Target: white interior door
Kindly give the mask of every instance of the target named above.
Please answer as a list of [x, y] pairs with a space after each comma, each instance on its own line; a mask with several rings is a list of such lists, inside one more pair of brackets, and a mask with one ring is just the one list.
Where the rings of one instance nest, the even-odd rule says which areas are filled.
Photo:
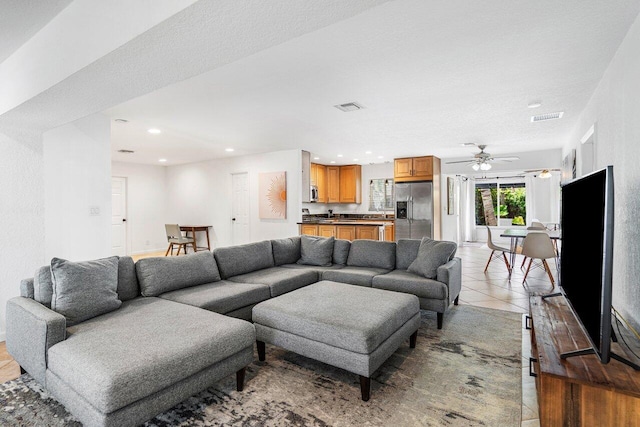
[[248, 172], [232, 174], [232, 240], [234, 245], [248, 243], [250, 239], [249, 206], [249, 195]]
[[126, 209], [126, 178], [122, 177], [112, 177], [112, 255], [124, 256], [128, 254], [126, 248], [127, 236]]

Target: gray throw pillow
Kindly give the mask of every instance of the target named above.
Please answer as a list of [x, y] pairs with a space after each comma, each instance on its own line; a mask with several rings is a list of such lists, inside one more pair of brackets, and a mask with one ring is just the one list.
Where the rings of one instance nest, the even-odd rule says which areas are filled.
[[435, 279], [437, 276], [437, 271], [438, 267], [446, 263], [453, 258], [457, 250], [457, 243], [449, 241], [440, 241], [434, 240], [424, 237], [421, 241], [416, 259], [408, 266], [407, 270], [415, 274], [423, 276], [430, 279]]
[[335, 237], [330, 237], [328, 238], [315, 236], [301, 235], [301, 257], [297, 262], [297, 264], [320, 266], [331, 266]]
[[107, 258], [78, 262], [74, 262], [54, 257], [51, 262], [51, 273], [53, 285], [53, 294], [51, 302], [51, 309], [65, 316], [68, 327], [105, 313], [118, 309], [122, 303], [117, 294], [118, 274], [118, 256]]

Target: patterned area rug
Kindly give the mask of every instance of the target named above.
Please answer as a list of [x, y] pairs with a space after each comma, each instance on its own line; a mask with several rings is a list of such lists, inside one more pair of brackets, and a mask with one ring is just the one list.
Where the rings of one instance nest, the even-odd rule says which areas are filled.
[[[371, 399], [367, 402], [361, 401], [358, 375], [267, 345], [267, 360], [261, 363], [256, 359], [248, 368], [244, 392], [235, 392], [235, 375], [226, 378], [217, 385], [183, 402], [172, 409], [147, 422], [146, 426], [450, 426], [521, 426], [521, 314], [461, 305], [448, 310], [442, 330], [437, 330], [435, 314], [424, 312], [416, 349], [410, 349], [407, 341], [372, 377]], [[78, 422], [26, 373], [18, 379], [0, 385], [0, 426], [80, 426]]]

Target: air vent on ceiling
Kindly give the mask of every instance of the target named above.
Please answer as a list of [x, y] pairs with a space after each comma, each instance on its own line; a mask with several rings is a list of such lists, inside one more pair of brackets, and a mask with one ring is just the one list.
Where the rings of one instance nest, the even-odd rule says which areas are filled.
[[531, 116], [531, 122], [537, 122], [556, 119], [559, 119], [563, 117], [564, 112], [556, 112], [552, 113], [548, 113], [539, 115]]
[[356, 111], [364, 108], [363, 106], [355, 102], [350, 102], [348, 103], [341, 104], [333, 106], [343, 111], [346, 112]]
[[134, 152], [133, 150], [121, 149], [117, 151], [120, 153], [129, 154], [133, 154]]

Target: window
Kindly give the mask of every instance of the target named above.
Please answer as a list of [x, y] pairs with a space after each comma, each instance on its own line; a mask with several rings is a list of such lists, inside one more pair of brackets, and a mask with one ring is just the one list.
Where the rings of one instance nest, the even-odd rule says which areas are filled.
[[369, 204], [369, 211], [374, 211], [393, 210], [393, 199], [394, 179], [370, 179]]
[[501, 225], [505, 226], [510, 225], [525, 225], [526, 213], [526, 185], [522, 182], [490, 182], [476, 183], [475, 187], [476, 199], [476, 225], [487, 225], [492, 226]]

